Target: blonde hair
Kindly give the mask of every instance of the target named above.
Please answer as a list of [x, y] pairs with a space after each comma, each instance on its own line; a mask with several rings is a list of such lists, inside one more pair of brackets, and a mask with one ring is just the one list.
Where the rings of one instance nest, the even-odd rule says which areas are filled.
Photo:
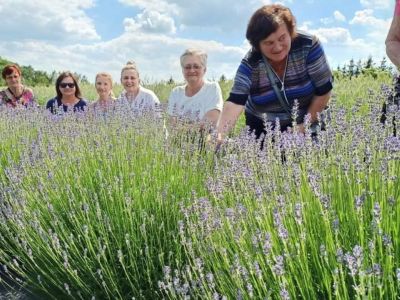
[[136, 63], [133, 61], [128, 61], [124, 67], [122, 68], [121, 73], [121, 77], [122, 79], [122, 75], [124, 71], [129, 70], [135, 70], [139, 77], [139, 73]]
[[108, 79], [111, 88], [110, 93], [111, 98], [114, 99], [115, 97], [115, 96], [112, 89], [113, 87], [113, 80], [111, 74], [110, 74], [106, 72], [99, 72], [98, 74], [97, 72], [95, 79], [95, 83], [96, 83], [98, 78], [100, 77], [104, 77], [104, 78]]
[[204, 68], [206, 68], [207, 64], [207, 54], [204, 50], [200, 49], [193, 48], [189, 48], [184, 51], [184, 52], [180, 57], [180, 61], [182, 68], [184, 65], [184, 60], [186, 56], [198, 56], [200, 59], [200, 61]]

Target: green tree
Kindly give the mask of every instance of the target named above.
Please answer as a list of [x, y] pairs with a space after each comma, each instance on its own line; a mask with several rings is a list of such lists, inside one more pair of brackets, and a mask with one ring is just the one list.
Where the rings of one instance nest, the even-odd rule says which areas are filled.
[[352, 76], [353, 77], [355, 69], [354, 59], [353, 58], [349, 61], [348, 70], [348, 74], [351, 80]]

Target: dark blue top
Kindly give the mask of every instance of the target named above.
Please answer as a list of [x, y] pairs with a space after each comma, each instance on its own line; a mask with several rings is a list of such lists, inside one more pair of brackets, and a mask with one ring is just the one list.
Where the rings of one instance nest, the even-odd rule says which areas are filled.
[[[62, 104], [61, 99], [58, 99], [56, 96], [48, 101], [46, 105], [46, 109], [50, 110], [53, 114], [59, 113], [61, 109], [61, 105], [62, 106], [63, 112], [67, 112], [69, 107], [65, 105]], [[75, 112], [80, 111], [84, 111], [86, 106], [87, 106], [87, 101], [81, 98], [73, 107], [73, 111]]]

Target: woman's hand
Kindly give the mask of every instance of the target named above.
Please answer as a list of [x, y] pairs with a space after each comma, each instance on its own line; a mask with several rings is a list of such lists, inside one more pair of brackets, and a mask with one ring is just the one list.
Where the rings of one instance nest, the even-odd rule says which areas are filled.
[[227, 133], [231, 132], [230, 131], [235, 125], [238, 118], [242, 112], [244, 107], [243, 105], [239, 105], [229, 101], [228, 101], [224, 103], [224, 107], [219, 120], [218, 123], [217, 127], [216, 144], [219, 148], [221, 144], [222, 144]]

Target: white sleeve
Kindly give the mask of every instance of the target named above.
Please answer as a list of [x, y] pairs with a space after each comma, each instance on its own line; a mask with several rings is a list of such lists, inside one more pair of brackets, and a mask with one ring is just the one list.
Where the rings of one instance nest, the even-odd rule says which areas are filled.
[[152, 99], [152, 100], [156, 106], [157, 105], [160, 104], [159, 98], [157, 96], [152, 90], [150, 94], [150, 95]]
[[209, 91], [208, 96], [207, 95], [208, 100], [205, 104], [204, 111], [205, 114], [210, 111], [215, 109], [219, 111], [222, 111], [223, 107], [223, 101], [221, 88], [217, 82], [213, 82], [209, 87]]

